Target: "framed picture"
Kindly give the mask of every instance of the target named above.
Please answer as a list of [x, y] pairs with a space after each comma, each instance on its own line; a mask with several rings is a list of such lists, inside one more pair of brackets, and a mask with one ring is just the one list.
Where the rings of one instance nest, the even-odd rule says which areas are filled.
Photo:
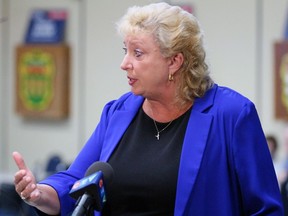
[[275, 115], [276, 119], [287, 120], [288, 120], [288, 41], [279, 41], [274, 44], [275, 68], [274, 79], [274, 83], [275, 87], [274, 94], [275, 102], [274, 100], [275, 108]]
[[70, 51], [67, 45], [36, 45], [21, 45], [16, 48], [16, 110], [21, 116], [29, 118], [42, 118], [55, 120], [60, 119], [67, 118], [69, 113], [69, 55]]

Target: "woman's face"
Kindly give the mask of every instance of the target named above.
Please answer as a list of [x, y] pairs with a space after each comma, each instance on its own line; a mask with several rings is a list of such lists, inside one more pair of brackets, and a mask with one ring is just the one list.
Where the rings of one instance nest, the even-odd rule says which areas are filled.
[[130, 35], [124, 38], [124, 46], [125, 56], [121, 65], [121, 69], [125, 70], [127, 73], [128, 82], [131, 87], [132, 92], [137, 95], [141, 95], [147, 98], [153, 98], [155, 99], [165, 93], [168, 83], [169, 65], [170, 59], [162, 56], [160, 49], [153, 36], [149, 34], [142, 34], [136, 35]]

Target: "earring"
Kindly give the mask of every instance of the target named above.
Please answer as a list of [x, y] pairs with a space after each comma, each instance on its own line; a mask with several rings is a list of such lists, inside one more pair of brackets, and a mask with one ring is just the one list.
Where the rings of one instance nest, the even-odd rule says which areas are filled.
[[174, 79], [173, 74], [169, 74], [168, 79], [169, 81], [173, 81]]

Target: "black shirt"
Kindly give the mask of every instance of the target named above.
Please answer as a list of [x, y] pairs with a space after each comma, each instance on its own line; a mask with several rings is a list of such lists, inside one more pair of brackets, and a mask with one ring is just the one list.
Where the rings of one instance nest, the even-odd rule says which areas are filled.
[[[160, 133], [160, 138], [159, 140], [154, 136], [158, 133], [153, 121], [141, 108], [124, 134], [118, 146], [108, 161], [114, 169], [114, 179], [112, 184], [107, 189], [107, 201], [102, 212], [103, 216], [113, 215], [117, 216], [124, 215], [161, 215], [166, 216], [174, 214], [174, 210], [177, 184], [178, 171], [182, 146], [185, 133], [191, 109], [181, 116], [173, 121], [167, 128]], [[170, 123], [162, 123], [156, 122], [159, 132]]]

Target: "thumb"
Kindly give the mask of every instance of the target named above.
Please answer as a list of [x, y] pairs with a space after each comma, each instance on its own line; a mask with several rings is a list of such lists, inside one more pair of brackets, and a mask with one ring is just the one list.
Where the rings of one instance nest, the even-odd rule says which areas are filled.
[[21, 154], [17, 152], [13, 152], [12, 155], [14, 160], [16, 164], [19, 169], [19, 170], [24, 169], [24, 170], [28, 170], [28, 169], [25, 164], [24, 160]]

